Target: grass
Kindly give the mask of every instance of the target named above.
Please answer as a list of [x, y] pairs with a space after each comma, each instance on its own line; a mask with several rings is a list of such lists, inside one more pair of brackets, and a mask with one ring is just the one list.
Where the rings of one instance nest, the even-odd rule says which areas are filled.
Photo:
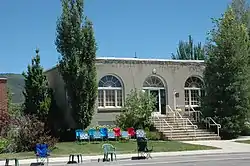
[[[51, 157], [58, 157], [67, 156], [71, 153], [81, 153], [87, 155], [95, 155], [102, 154], [102, 150], [101, 147], [103, 143], [102, 142], [96, 143], [84, 143], [80, 145], [74, 142], [61, 142], [56, 145], [56, 149], [54, 149], [51, 153]], [[148, 146], [150, 149], [153, 145], [153, 152], [167, 152], [178, 151], [199, 150], [203, 150], [216, 149], [218, 148], [208, 146], [198, 145], [188, 144], [175, 141], [149, 141]], [[117, 154], [127, 153], [126, 154], [132, 153], [136, 153], [136, 149], [137, 145], [135, 141], [123, 142], [117, 142], [113, 141], [109, 143], [116, 147]], [[10, 158], [9, 157], [13, 158], [13, 157], [21, 159], [34, 158], [34, 152], [21, 152], [23, 153], [7, 154], [0, 154], [0, 159]]]
[[241, 140], [237, 141], [234, 141], [240, 143], [250, 144], [250, 140]]

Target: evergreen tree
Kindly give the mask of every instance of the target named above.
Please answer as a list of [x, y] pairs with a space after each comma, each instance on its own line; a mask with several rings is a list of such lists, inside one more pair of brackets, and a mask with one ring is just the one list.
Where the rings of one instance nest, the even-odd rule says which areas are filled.
[[237, 22], [234, 11], [230, 7], [221, 19], [215, 21], [215, 27], [210, 34], [210, 40], [208, 48], [208, 58], [206, 61], [206, 68], [204, 72], [204, 78], [206, 94], [203, 99], [202, 106], [203, 112], [206, 116], [211, 117], [222, 126], [220, 134], [223, 139], [238, 137], [243, 127], [247, 117], [247, 113], [249, 109], [249, 69], [247, 60], [249, 56], [249, 39], [246, 26]]
[[24, 92], [23, 93], [25, 97], [24, 107], [24, 111], [23, 109], [25, 115], [33, 115], [43, 122], [47, 122], [47, 119], [50, 108], [51, 100], [51, 95], [50, 90], [48, 86], [48, 82], [46, 77], [43, 72], [43, 68], [40, 64], [40, 61], [39, 50], [36, 50], [36, 55], [33, 59], [32, 57], [32, 61], [31, 65], [28, 65], [27, 70], [27, 72], [23, 72], [23, 74], [25, 82]]
[[83, 16], [83, 0], [62, 0], [62, 6], [63, 10], [61, 16], [58, 21], [57, 26], [57, 37], [55, 42], [57, 49], [61, 56], [59, 62], [59, 70], [65, 83], [65, 89], [67, 93], [72, 115], [76, 123], [76, 128], [86, 128], [91, 122], [94, 111], [95, 103], [97, 95], [96, 68], [95, 64], [96, 54], [96, 46], [92, 24], [87, 18]]
[[193, 40], [190, 34], [189, 36], [189, 40], [188, 42], [184, 41], [180, 41], [177, 49], [177, 53], [176, 54], [172, 54], [172, 59], [189, 60], [204, 60], [205, 58], [205, 52], [203, 47], [201, 43], [198, 43], [198, 45], [195, 45], [193, 42]]

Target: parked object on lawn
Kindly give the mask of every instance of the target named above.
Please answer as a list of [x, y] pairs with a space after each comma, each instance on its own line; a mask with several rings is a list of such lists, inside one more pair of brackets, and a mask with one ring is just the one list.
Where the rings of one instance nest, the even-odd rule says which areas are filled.
[[[103, 162], [109, 161], [113, 161], [113, 158], [114, 156], [116, 161], [116, 149], [113, 145], [109, 144], [103, 144], [102, 147], [104, 153]], [[109, 154], [111, 157], [112, 158], [109, 158]], [[98, 159], [98, 163], [100, 160], [101, 159]]]
[[129, 140], [129, 136], [127, 131], [122, 131], [121, 136], [123, 139], [128, 140]]
[[129, 137], [132, 138], [136, 136], [136, 133], [133, 127], [131, 127], [127, 129]]
[[144, 130], [140, 129], [138, 130], [136, 130], [136, 138], [146, 138], [146, 134]]
[[110, 140], [114, 140], [115, 138], [115, 133], [113, 131], [109, 131], [108, 134], [108, 139]]
[[16, 158], [8, 158], [6, 159], [5, 160], [5, 166], [10, 166], [9, 163], [10, 161], [14, 161], [15, 166], [19, 166], [19, 160]]
[[106, 140], [108, 137], [108, 129], [106, 128], [100, 128], [99, 131], [100, 131], [100, 135], [102, 139], [102, 140]]
[[113, 129], [116, 139], [120, 138], [121, 136], [121, 132], [120, 128], [117, 127]]
[[147, 139], [143, 137], [139, 137], [138, 139], [137, 137], [137, 144], [138, 158], [144, 158], [148, 159], [149, 158], [153, 158], [151, 157], [151, 153], [153, 150], [153, 146], [150, 150], [148, 147], [148, 143]]
[[49, 149], [48, 144], [36, 144], [35, 153], [37, 161], [37, 163], [39, 163], [43, 165], [45, 164], [45, 161], [47, 161], [47, 166], [49, 163], [49, 159], [50, 153]]
[[76, 135], [76, 139], [80, 144], [82, 140], [83, 142], [83, 140], [86, 141], [90, 141], [90, 137], [89, 137], [88, 133], [81, 129], [76, 129], [78, 130], [75, 130]]
[[[83, 162], [82, 155], [83, 154], [70, 154], [69, 156], [69, 160], [67, 164], [75, 164], [82, 163]], [[76, 156], [77, 160], [77, 161], [74, 160]]]

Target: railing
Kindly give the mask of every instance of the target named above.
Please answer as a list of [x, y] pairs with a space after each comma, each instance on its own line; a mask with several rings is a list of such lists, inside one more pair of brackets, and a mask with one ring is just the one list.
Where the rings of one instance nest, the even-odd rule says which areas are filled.
[[193, 124], [190, 120], [189, 118], [183, 118], [181, 114], [177, 111], [176, 112], [176, 116], [177, 114], [176, 118], [177, 116], [179, 120], [180, 119], [182, 122], [183, 127], [186, 131], [188, 129], [188, 125], [191, 125], [193, 128], [194, 135], [196, 138], [196, 131], [198, 128], [198, 126]]
[[164, 126], [164, 124], [168, 126], [167, 127], [171, 128], [170, 129], [170, 136], [172, 139], [173, 128], [174, 130], [173, 126], [170, 125], [165, 119], [161, 119], [158, 115], [154, 115], [152, 116], [153, 122], [155, 122], [155, 118], [157, 118], [160, 122], [160, 132], [161, 132], [165, 131], [162, 129]]
[[215, 120], [211, 117], [204, 117], [203, 113], [200, 111], [195, 110], [192, 106], [188, 106], [189, 110], [188, 108], [189, 115], [190, 117], [191, 113], [194, 113], [194, 118], [196, 122], [201, 122], [202, 117], [204, 120], [205, 118], [206, 127], [209, 128], [212, 126], [216, 126], [217, 128], [217, 134], [219, 137], [219, 133], [220, 131], [221, 125], [215, 122]]
[[[216, 126], [217, 128], [217, 134], [219, 137], [219, 132], [221, 131], [219, 131], [221, 127], [221, 125], [217, 123], [210, 117], [206, 117], [206, 121], [209, 129], [211, 125], [212, 126]], [[212, 123], [213, 124], [210, 123], [211, 121]]]
[[171, 107], [168, 105], [167, 105], [166, 109], [169, 109], [165, 112], [168, 114], [168, 112], [172, 113], [174, 118], [174, 122], [175, 121], [176, 115], [175, 111], [173, 111]]

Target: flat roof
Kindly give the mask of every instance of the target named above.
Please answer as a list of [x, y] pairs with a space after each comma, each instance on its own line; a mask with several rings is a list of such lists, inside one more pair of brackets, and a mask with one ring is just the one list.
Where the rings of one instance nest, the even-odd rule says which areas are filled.
[[[203, 60], [183, 60], [167, 59], [161, 59], [145, 58], [127, 58], [111, 57], [96, 57], [96, 60], [99, 61], [107, 60], [120, 61], [136, 61], [141, 62], [139, 61], [143, 62], [144, 61], [151, 62], [149, 61], [154, 62], [166, 62], [183, 63], [202, 63], [205, 61]], [[57, 66], [56, 64], [55, 66], [49, 69], [45, 70], [45, 72], [48, 72], [56, 68]]]
[[100, 60], [118, 60], [133, 61], [152, 61], [156, 62], [154, 61], [165, 62], [181, 62], [184, 63], [182, 62], [196, 63], [194, 62], [201, 63], [205, 61], [203, 60], [183, 60], [167, 59], [160, 59], [144, 58], [146, 59], [142, 58], [126, 58], [110, 57], [98, 57], [95, 59]]

